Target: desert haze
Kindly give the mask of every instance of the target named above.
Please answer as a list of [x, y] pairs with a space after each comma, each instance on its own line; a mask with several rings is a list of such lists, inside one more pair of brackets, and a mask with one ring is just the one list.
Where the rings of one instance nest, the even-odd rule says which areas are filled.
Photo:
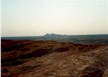
[[1, 18], [1, 69], [1, 77], [108, 77], [108, 0], [1, 0], [1, 9], [2, 13]]

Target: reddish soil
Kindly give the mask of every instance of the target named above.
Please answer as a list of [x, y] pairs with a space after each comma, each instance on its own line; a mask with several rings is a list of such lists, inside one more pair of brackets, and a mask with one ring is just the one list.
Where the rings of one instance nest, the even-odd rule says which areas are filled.
[[16, 41], [12, 40], [2, 40], [1, 43], [1, 77], [107, 77], [108, 73], [107, 69], [108, 63], [108, 46], [98, 45], [85, 45], [69, 43], [65, 42], [49, 41], [39, 41], [21, 40]]

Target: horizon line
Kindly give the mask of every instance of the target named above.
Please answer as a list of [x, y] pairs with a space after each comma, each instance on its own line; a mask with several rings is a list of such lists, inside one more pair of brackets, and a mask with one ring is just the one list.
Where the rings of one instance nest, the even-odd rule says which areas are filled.
[[16, 36], [2, 36], [1, 34], [1, 38], [4, 37], [35, 37], [35, 36], [39, 37], [47, 35], [56, 35], [69, 36], [73, 36], [82, 35], [86, 35], [84, 36], [89, 35], [108, 35], [107, 33], [105, 34], [61, 34], [51, 33], [47, 33], [43, 35], [34, 35], [26, 36], [28, 35], [21, 36], [23, 35], [19, 36], [20, 35]]

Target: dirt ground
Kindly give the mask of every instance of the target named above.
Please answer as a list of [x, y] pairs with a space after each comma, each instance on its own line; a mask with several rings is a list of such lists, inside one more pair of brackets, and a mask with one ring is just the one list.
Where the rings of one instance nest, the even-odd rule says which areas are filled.
[[2, 40], [1, 43], [1, 77], [108, 77], [108, 46], [106, 45], [85, 45], [69, 43], [65, 42], [49, 41], [36, 41], [24, 40], [20, 40], [14, 41], [16, 40]]

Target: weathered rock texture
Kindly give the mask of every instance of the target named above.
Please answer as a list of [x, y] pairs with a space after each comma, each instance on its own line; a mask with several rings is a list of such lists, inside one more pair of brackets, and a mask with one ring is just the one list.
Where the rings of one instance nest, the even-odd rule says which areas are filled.
[[108, 46], [98, 45], [85, 45], [69, 43], [64, 42], [48, 41], [34, 41], [22, 40], [18, 41], [2, 40], [1, 43], [1, 47], [2, 53], [1, 51], [2, 71], [2, 77], [108, 77]]

